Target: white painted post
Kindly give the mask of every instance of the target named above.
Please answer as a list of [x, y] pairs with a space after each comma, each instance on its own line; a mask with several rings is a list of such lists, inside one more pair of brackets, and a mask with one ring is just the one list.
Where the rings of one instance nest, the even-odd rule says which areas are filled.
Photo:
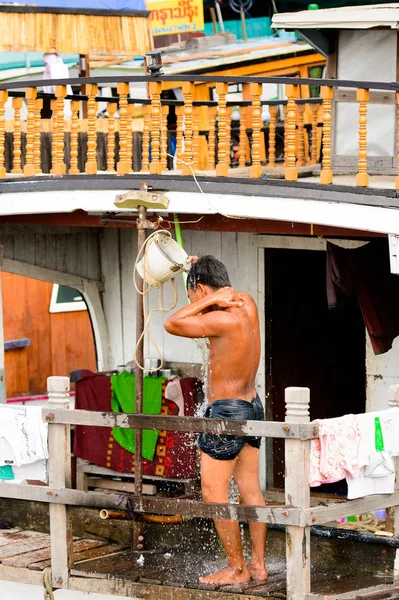
[[[386, 510], [386, 530], [397, 536], [399, 535], [399, 507], [393, 507]], [[399, 385], [397, 384], [389, 387], [388, 394], [388, 408], [399, 408]], [[395, 473], [395, 491], [399, 490], [399, 457], [394, 457]], [[399, 580], [399, 552], [397, 548], [395, 555], [394, 568], [394, 577], [395, 581]]]
[[[73, 557], [72, 552], [72, 530], [69, 507], [62, 504], [50, 504], [50, 527], [51, 549], [51, 559], [53, 586], [58, 588], [67, 586], [70, 566]], [[70, 431], [69, 425], [57, 424], [51, 424], [51, 415], [50, 413], [49, 426], [49, 488], [64, 489], [71, 486], [71, 464]], [[68, 408], [69, 400], [70, 381], [68, 377], [58, 377], [54, 376], [47, 379], [47, 386], [49, 399], [48, 404], [49, 409]]]
[[[305, 600], [306, 594], [310, 593], [310, 527], [286, 526], [287, 594], [287, 600]], [[295, 439], [285, 439], [285, 499], [286, 505], [302, 509], [310, 508], [309, 467], [310, 441], [303, 441]], [[308, 423], [310, 419], [309, 414], [309, 406], [310, 392], [309, 388], [290, 387], [285, 390], [286, 422]]]

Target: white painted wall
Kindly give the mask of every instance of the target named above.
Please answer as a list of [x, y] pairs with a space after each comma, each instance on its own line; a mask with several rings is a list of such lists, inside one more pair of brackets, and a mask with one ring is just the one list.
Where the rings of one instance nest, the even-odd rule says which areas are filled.
[[386, 353], [379, 355], [374, 354], [368, 335], [366, 334], [366, 407], [367, 412], [385, 409], [388, 407], [388, 390], [390, 386], [399, 383], [399, 337], [395, 338], [392, 348]]
[[[355, 30], [339, 30], [337, 79], [364, 81], [375, 81], [388, 83], [396, 80], [397, 32], [392, 30]], [[369, 157], [393, 157], [395, 141], [395, 104], [390, 105], [369, 103], [367, 118], [367, 148]], [[358, 150], [358, 103], [340, 102], [336, 104], [335, 135], [335, 153], [339, 156], [357, 156]]]

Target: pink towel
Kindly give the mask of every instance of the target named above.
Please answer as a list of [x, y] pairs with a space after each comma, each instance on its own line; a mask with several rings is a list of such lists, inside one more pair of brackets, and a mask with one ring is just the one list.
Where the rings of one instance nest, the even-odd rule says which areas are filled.
[[317, 421], [319, 425], [319, 438], [311, 439], [309, 486], [315, 487], [325, 483], [331, 483], [345, 479], [348, 472], [354, 478], [360, 477], [359, 454], [359, 444], [362, 437], [361, 431], [359, 430], [355, 416], [351, 414], [342, 417]]

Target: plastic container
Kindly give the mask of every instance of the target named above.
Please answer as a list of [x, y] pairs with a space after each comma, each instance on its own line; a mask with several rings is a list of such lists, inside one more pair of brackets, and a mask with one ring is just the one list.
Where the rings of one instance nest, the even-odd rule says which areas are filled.
[[173, 278], [178, 274], [189, 268], [189, 264], [187, 261], [188, 255], [180, 245], [166, 232], [159, 232], [148, 242], [144, 256], [141, 261], [137, 264], [137, 270], [140, 276], [152, 287], [158, 288], [167, 281]]

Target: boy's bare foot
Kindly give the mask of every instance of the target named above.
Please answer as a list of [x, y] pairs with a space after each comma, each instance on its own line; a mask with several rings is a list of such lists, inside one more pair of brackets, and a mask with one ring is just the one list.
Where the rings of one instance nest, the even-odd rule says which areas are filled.
[[207, 584], [222, 585], [226, 585], [238, 583], [246, 583], [250, 580], [251, 576], [246, 565], [242, 567], [238, 567], [234, 568], [228, 565], [224, 568], [218, 571], [205, 576], [199, 578], [200, 583]]
[[264, 564], [256, 565], [249, 563], [248, 566], [248, 570], [252, 579], [255, 581], [260, 582], [264, 582], [266, 581], [268, 577], [268, 573], [266, 568]]

